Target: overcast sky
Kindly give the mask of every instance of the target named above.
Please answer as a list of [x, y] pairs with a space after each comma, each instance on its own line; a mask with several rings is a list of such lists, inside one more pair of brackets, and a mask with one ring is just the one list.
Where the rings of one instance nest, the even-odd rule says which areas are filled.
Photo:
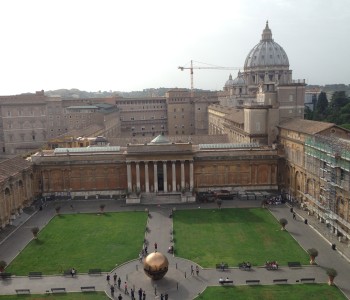
[[[189, 66], [190, 60], [226, 67], [243, 67], [247, 54], [259, 42], [267, 19], [272, 32], [273, 39], [284, 48], [288, 56], [294, 79], [306, 79], [309, 84], [350, 83], [350, 0], [218, 0], [214, 1], [204, 0], [120, 0], [41, 0], [0, 0], [0, 26], [1, 30], [0, 59], [0, 95], [7, 95], [64, 88], [76, 88], [88, 91], [128, 91], [162, 87], [190, 87], [190, 71], [179, 71], [177, 66]], [[230, 73], [236, 78], [237, 71], [203, 69], [194, 71], [194, 88], [221, 90]]]

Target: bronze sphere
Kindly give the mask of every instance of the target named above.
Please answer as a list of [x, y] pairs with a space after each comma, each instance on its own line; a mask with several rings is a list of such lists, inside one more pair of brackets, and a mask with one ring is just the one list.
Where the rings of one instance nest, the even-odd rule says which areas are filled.
[[168, 267], [169, 263], [167, 257], [162, 254], [163, 253], [157, 252], [153, 252], [148, 255], [144, 260], [144, 271], [147, 276], [154, 280], [158, 280], [164, 277], [168, 270]]

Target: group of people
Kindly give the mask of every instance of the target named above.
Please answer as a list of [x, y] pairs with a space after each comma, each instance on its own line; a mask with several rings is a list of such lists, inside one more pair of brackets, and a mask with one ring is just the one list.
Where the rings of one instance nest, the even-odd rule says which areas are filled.
[[[195, 268], [196, 274], [198, 277], [199, 275], [199, 269], [198, 264]], [[191, 275], [194, 275], [194, 268], [192, 264], [191, 267]]]
[[266, 269], [271, 270], [276, 270], [278, 269], [278, 265], [277, 261], [266, 261], [265, 266]]
[[160, 296], [160, 300], [168, 300], [168, 294], [167, 293], [163, 294], [161, 292]]
[[239, 263], [239, 268], [245, 270], [251, 270], [251, 264], [248, 260], [248, 262], [244, 262], [240, 264]]
[[[113, 280], [114, 284], [111, 284], [110, 282], [111, 278], [109, 274], [106, 277], [107, 282], [110, 286], [110, 290], [112, 298], [116, 297], [115, 296], [115, 290], [117, 287], [120, 291], [121, 289], [121, 283], [122, 281], [120, 276], [119, 279], [116, 273], [113, 276]], [[136, 294], [136, 292], [132, 287], [129, 292], [128, 288], [128, 284], [125, 280], [124, 285], [124, 294], [126, 295], [130, 295], [130, 296], [132, 300], [136, 300], [135, 296]], [[139, 300], [146, 300], [146, 292], [141, 288], [137, 291], [138, 297], [139, 295]], [[123, 297], [120, 292], [117, 298], [118, 300], [122, 300], [124, 298]]]
[[227, 282], [231, 282], [231, 281], [227, 276], [226, 279], [222, 279], [224, 278], [220, 277], [219, 282], [220, 283], [222, 284]]
[[277, 195], [279, 196], [272, 197], [266, 200], [266, 204], [271, 205], [278, 205], [282, 203], [282, 197], [281, 195]]

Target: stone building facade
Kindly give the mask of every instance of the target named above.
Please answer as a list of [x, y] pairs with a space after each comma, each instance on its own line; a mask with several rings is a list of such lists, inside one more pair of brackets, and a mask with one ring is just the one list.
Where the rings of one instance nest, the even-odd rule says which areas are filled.
[[176, 135], [199, 135], [208, 134], [208, 108], [211, 104], [218, 103], [217, 93], [213, 92], [206, 92], [197, 93], [182, 89], [173, 89], [166, 93], [168, 128], [167, 134], [171, 136]]
[[102, 195], [111, 197], [123, 194], [133, 194], [139, 196], [137, 201], [142, 201], [143, 197], [158, 195], [180, 195], [184, 193], [191, 193], [195, 191], [206, 191], [210, 189], [232, 189], [236, 188], [248, 190], [276, 190], [278, 186], [277, 180], [278, 158], [277, 151], [270, 148], [262, 148], [255, 145], [212, 144], [172, 143], [165, 136], [161, 135], [146, 144], [131, 144], [125, 147], [99, 147], [66, 149], [62, 148], [48, 151], [43, 151], [32, 156], [32, 160], [35, 170], [42, 178], [40, 182], [43, 195], [61, 194], [69, 194], [74, 197], [93, 197]]
[[[263, 191], [280, 192], [286, 197], [296, 201], [322, 222], [326, 222], [334, 234], [350, 238], [350, 135], [348, 131], [330, 123], [303, 120], [305, 86], [304, 81], [293, 80], [287, 56], [283, 48], [273, 41], [271, 31], [266, 23], [261, 40], [248, 54], [243, 72], [234, 80], [230, 77], [221, 93], [192, 94], [186, 90], [176, 89], [169, 91], [165, 97], [134, 99], [115, 97], [104, 99], [81, 99], [65, 100], [55, 97], [46, 97], [42, 91], [32, 95], [0, 97], [0, 144], [3, 154], [12, 154], [38, 148], [49, 138], [62, 137], [53, 141], [62, 148], [39, 151], [28, 161], [18, 157], [0, 162], [0, 227], [8, 224], [38, 196], [57, 195], [78, 198], [118, 197], [126, 194], [128, 203], [147, 203], [151, 197], [161, 203], [168, 201], [177, 202], [194, 201], [193, 193], [217, 189], [233, 191]], [[84, 137], [109, 130], [113, 146], [107, 146], [104, 138], [94, 147], [84, 147], [91, 141], [75, 139], [85, 131]], [[104, 101], [112, 105], [111, 113], [98, 115], [95, 109], [82, 117], [93, 106]], [[95, 114], [96, 118], [89, 119], [88, 114]], [[68, 119], [74, 119], [70, 125]], [[205, 136], [208, 131], [212, 136]]]
[[116, 98], [116, 105], [120, 111], [121, 127], [122, 128], [120, 137], [154, 137], [163, 133], [170, 136], [189, 135], [201, 135], [208, 134], [208, 107], [211, 103], [218, 103], [217, 92], [202, 92], [192, 93], [185, 89], [171, 89], [166, 93], [165, 97], [133, 98]]
[[162, 133], [167, 133], [167, 109], [165, 97], [132, 98], [126, 98], [118, 97], [116, 100], [116, 105], [120, 112], [121, 130], [120, 137], [154, 137]]
[[[38, 150], [49, 140], [65, 134], [74, 129], [84, 129], [90, 125], [98, 125], [102, 127], [100, 133], [107, 136], [117, 136], [120, 132], [120, 118], [118, 110], [114, 105], [109, 102], [116, 102], [114, 98], [75, 99], [65, 100], [59, 97], [51, 97], [45, 96], [44, 91], [40, 91], [33, 94], [24, 94], [12, 96], [0, 96], [0, 158], [3, 159]], [[84, 106], [86, 109], [79, 109]]]
[[339, 236], [344, 236], [350, 239], [350, 161], [350, 132], [331, 123], [294, 119], [283, 123], [279, 125], [279, 144], [284, 150], [284, 158], [285, 166], [279, 170], [279, 181], [282, 183], [280, 188], [283, 192], [317, 217], [322, 222], [326, 222], [330, 228], [331, 231]]
[[31, 162], [23, 159], [23, 158], [19, 156], [0, 163], [0, 228], [12, 223], [12, 222], [23, 210], [23, 208], [31, 204], [40, 190], [39, 186], [34, 184], [37, 183]]
[[47, 112], [47, 103], [45, 95], [41, 92], [37, 92], [36, 94], [32, 95], [4, 96], [0, 96], [0, 142], [1, 156], [6, 157], [10, 155], [27, 152], [32, 150], [40, 148], [41, 145], [44, 144], [49, 135], [50, 129], [48, 131], [49, 122]]
[[[238, 77], [233, 80], [231, 75], [224, 87], [224, 91], [219, 94], [219, 100], [222, 107], [216, 106], [209, 106], [209, 134], [213, 134], [218, 131], [222, 133], [227, 133], [233, 143], [242, 141], [249, 142], [258, 142], [265, 145], [272, 145], [276, 140], [278, 131], [277, 126], [279, 123], [292, 118], [304, 119], [305, 80], [292, 80], [292, 70], [289, 69], [289, 61], [286, 53], [282, 47], [272, 39], [272, 33], [267, 23], [263, 31], [261, 40], [248, 54], [244, 66], [244, 71], [238, 73]], [[231, 115], [232, 110], [227, 110], [226, 107], [233, 107], [237, 109], [235, 113]], [[224, 118], [231, 121], [221, 122], [218, 118]], [[223, 114], [226, 109], [227, 112]]]

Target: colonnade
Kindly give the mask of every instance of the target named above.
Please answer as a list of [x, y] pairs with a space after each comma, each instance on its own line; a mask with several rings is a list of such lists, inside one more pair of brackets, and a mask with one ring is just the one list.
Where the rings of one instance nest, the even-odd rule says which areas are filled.
[[[193, 160], [184, 160], [176, 161], [178, 160], [163, 160], [161, 161], [127, 161], [127, 182], [128, 190], [133, 191], [136, 187], [136, 191], [143, 191], [147, 193], [152, 192], [158, 192], [161, 186], [164, 193], [170, 192], [179, 192], [188, 189], [192, 191], [194, 184], [194, 175]], [[169, 164], [171, 164], [171, 172], [168, 171]], [[162, 179], [162, 182], [158, 182], [158, 179]], [[141, 177], [141, 173], [143, 173], [142, 179]], [[186, 164], [188, 167], [184, 168]], [[157, 168], [163, 168], [160, 170]], [[188, 174], [185, 173], [186, 170]], [[160, 162], [161, 166], [159, 166]]]

